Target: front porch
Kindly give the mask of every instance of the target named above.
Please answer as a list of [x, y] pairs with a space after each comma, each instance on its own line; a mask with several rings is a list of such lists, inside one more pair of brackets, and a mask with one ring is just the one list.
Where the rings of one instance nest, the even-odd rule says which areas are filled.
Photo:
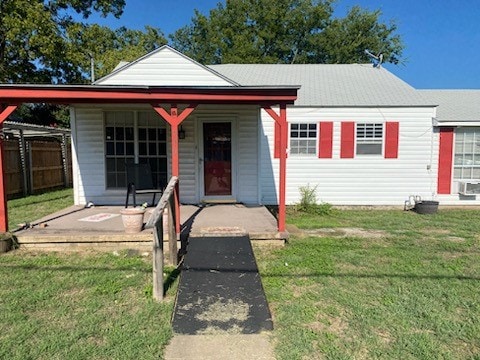
[[[110, 251], [129, 250], [143, 253], [152, 251], [153, 229], [146, 229], [137, 234], [125, 234], [120, 213], [124, 206], [94, 206], [89, 208], [82, 206], [73, 206], [38, 220], [33, 223], [26, 229], [15, 232], [20, 248], [28, 250], [63, 251]], [[181, 242], [185, 243], [189, 236], [228, 235], [248, 235], [252, 241], [258, 241], [264, 243], [283, 244], [287, 234], [278, 232], [277, 221], [266, 207], [259, 205], [227, 204], [212, 204], [203, 206], [191, 205], [181, 205], [180, 211], [181, 233]], [[164, 250], [168, 252], [168, 237], [165, 236]], [[153, 208], [149, 208], [144, 220], [147, 221]]]

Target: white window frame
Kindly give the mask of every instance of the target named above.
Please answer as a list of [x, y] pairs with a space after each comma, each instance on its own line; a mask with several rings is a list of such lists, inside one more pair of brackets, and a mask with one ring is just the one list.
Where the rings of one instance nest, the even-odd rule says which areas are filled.
[[[145, 161], [145, 159], [154, 161], [157, 160], [157, 167], [160, 165], [159, 161], [164, 158], [166, 168], [162, 171], [152, 166], [152, 172], [154, 176], [161, 177], [166, 174], [168, 180], [168, 157], [167, 155], [168, 149], [166, 137], [166, 125], [162, 120], [155, 118], [154, 120], [150, 119], [150, 114], [146, 111], [108, 110], [104, 112], [104, 130], [105, 134], [104, 138], [105, 156], [105, 186], [106, 190], [126, 189], [126, 174], [125, 163], [138, 163], [140, 160]], [[151, 142], [148, 137], [144, 140], [139, 140], [139, 128], [146, 129], [156, 129], [157, 137], [154, 142], [156, 148], [157, 154], [150, 155], [149, 150], [144, 154], [140, 154], [140, 142], [145, 143], [147, 148]], [[133, 128], [133, 139], [125, 140], [117, 140], [116, 136], [110, 140], [107, 130], [108, 127], [122, 128]], [[130, 148], [129, 154], [117, 154], [116, 143], [130, 143], [133, 148], [133, 154]], [[165, 131], [165, 139], [159, 140], [159, 128]], [[113, 144], [115, 150], [113, 154], [109, 151], [107, 142]], [[160, 147], [165, 148], [165, 154], [159, 154]], [[114, 186], [112, 186], [111, 175], [116, 177]], [[120, 179], [123, 175], [125, 179]], [[158, 180], [162, 183], [162, 178]], [[163, 178], [163, 182], [167, 181]], [[112, 164], [114, 168], [112, 171]]]
[[[293, 156], [317, 156], [318, 148], [319, 130], [319, 126], [315, 123], [300, 122], [296, 123], [290, 123], [289, 132], [289, 154]], [[300, 151], [305, 148], [305, 153]]]
[[[385, 131], [385, 127], [384, 123], [370, 122], [357, 122], [355, 130], [355, 137], [356, 141], [355, 146], [356, 155], [361, 156], [383, 156], [384, 146]], [[359, 151], [359, 147], [363, 147], [363, 144], [365, 149], [374, 146], [379, 148], [379, 151], [372, 153], [364, 152], [366, 150]]]
[[454, 172], [453, 176], [455, 180], [480, 180], [480, 127], [464, 127], [464, 128], [455, 128], [454, 157]]

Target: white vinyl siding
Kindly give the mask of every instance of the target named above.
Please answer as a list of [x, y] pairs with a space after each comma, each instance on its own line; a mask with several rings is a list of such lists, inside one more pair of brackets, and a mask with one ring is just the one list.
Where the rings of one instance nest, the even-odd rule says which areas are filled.
[[191, 60], [168, 47], [165, 47], [153, 52], [133, 63], [124, 67], [120, 70], [109, 75], [95, 83], [99, 85], [125, 85], [148, 86], [231, 86], [232, 84], [222, 77], [209, 69]]
[[[258, 143], [259, 112], [257, 106], [226, 106], [200, 105], [191, 116], [181, 123], [187, 138], [179, 140], [180, 181], [180, 199], [182, 203], [196, 203], [200, 202], [199, 188], [200, 180], [199, 143], [196, 120], [200, 118], [217, 118], [235, 119], [236, 127], [232, 128], [236, 141], [235, 155], [236, 159], [236, 201], [251, 204], [258, 203], [259, 194], [258, 171]], [[99, 106], [92, 108], [80, 105], [72, 109], [72, 116], [74, 120], [72, 126], [73, 149], [77, 165], [74, 170], [75, 192], [75, 204], [86, 204], [89, 200], [99, 205], [104, 204], [121, 204], [125, 202], [126, 189], [107, 189], [106, 182], [106, 177], [104, 113], [109, 111], [132, 112], [136, 113], [140, 125], [142, 117], [146, 116], [158, 122], [158, 127], [166, 129], [168, 170], [168, 177], [171, 173], [170, 138], [170, 127], [151, 109], [147, 107], [131, 110], [127, 105], [120, 109], [113, 106]]]
[[[302, 123], [317, 124], [322, 121], [333, 122], [333, 155], [331, 159], [320, 159], [316, 157], [306, 157], [288, 156], [287, 161], [286, 198], [287, 204], [296, 204], [300, 199], [299, 187], [307, 185], [317, 186], [318, 201], [324, 201], [336, 205], [395, 205], [402, 206], [410, 194], [418, 195], [429, 199], [436, 190], [438, 157], [438, 136], [432, 135], [432, 124], [433, 108], [344, 108], [287, 107], [287, 122], [292, 123]], [[340, 148], [341, 123], [347, 121], [358, 123], [365, 123], [367, 118], [369, 123], [383, 123], [397, 120], [400, 124], [398, 159], [385, 159], [380, 156], [361, 156], [350, 159], [340, 159]], [[279, 160], [273, 158], [273, 146], [274, 122], [266, 112], [262, 111], [262, 130], [265, 136], [261, 146], [261, 201], [265, 204], [278, 204], [278, 182]]]
[[73, 179], [75, 191], [75, 205], [83, 205], [90, 201], [96, 202], [96, 200], [103, 196], [105, 191], [105, 166], [103, 113], [100, 109], [92, 108], [80, 108], [76, 107], [71, 109], [72, 117], [75, 121], [72, 125], [72, 152], [76, 161], [76, 168], [73, 169]]

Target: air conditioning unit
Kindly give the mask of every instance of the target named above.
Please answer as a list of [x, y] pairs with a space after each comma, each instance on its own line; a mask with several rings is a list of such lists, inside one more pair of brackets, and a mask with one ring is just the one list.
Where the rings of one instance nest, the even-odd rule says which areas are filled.
[[480, 194], [480, 181], [472, 180], [463, 180], [458, 182], [458, 186], [459, 190], [458, 189], [459, 194], [464, 195], [475, 195]]

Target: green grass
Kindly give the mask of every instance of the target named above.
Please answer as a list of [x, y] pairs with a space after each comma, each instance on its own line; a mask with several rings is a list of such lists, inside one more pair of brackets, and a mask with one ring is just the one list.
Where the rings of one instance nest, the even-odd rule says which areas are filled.
[[[165, 300], [159, 304], [152, 299], [152, 258], [133, 257], [124, 252], [119, 256], [108, 254], [42, 254], [18, 250], [0, 255], [0, 359], [157, 359], [163, 357], [163, 350], [172, 335], [170, 322], [176, 285], [174, 268], [166, 268], [165, 273], [168, 284], [173, 284]], [[65, 189], [8, 201], [9, 227], [14, 230], [19, 223], [30, 222], [72, 205], [73, 201], [72, 189]]]
[[[256, 247], [257, 260], [274, 319], [277, 359], [480, 359], [480, 210], [441, 210], [435, 215], [425, 215], [393, 210], [334, 211], [322, 216], [291, 212], [287, 218], [290, 223], [304, 229], [339, 228], [335, 233], [320, 236], [310, 233], [293, 236], [283, 249]], [[142, 359], [161, 358], [166, 344], [172, 336], [170, 321], [175, 288], [170, 290], [165, 302], [159, 304], [152, 300], [152, 278], [151, 259], [103, 254], [78, 255], [38, 254], [15, 251], [0, 256], [0, 359]], [[13, 224], [34, 220], [72, 204], [71, 189], [9, 201], [10, 220]], [[341, 238], [342, 228], [364, 228]]]
[[8, 212], [8, 225], [10, 230], [18, 229], [18, 225], [22, 223], [30, 223], [43, 217], [50, 214], [73, 205], [73, 191], [70, 187], [69, 189], [63, 189], [17, 199], [9, 200], [7, 204]]
[[[152, 299], [152, 271], [151, 258], [130, 257], [125, 254], [118, 256], [107, 254], [88, 255], [72, 254], [35, 254], [18, 251], [13, 251], [0, 256], [0, 306], [1, 310], [0, 331], [0, 359], [162, 359], [163, 349], [172, 335], [170, 319], [172, 313], [174, 289], [169, 290], [166, 300], [160, 303]], [[167, 276], [172, 274], [172, 269], [166, 269]]]
[[255, 248], [263, 282], [274, 318], [277, 359], [480, 359], [480, 212], [472, 210], [441, 210], [435, 215], [419, 215], [411, 212], [370, 210], [366, 211], [335, 211], [327, 216], [318, 216], [290, 213], [289, 222], [303, 228], [343, 227], [368, 229], [369, 233], [346, 237], [305, 235], [293, 237], [286, 247], [279, 249]]

